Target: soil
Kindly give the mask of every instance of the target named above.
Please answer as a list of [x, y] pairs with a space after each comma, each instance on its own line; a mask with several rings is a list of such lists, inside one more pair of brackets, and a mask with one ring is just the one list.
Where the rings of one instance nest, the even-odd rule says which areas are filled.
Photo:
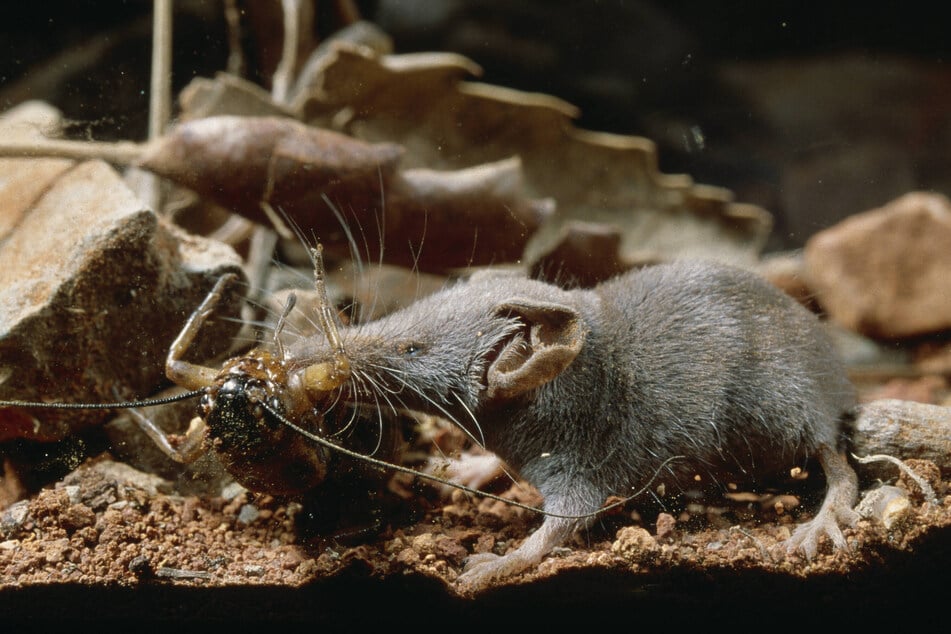
[[[743, 616], [800, 621], [814, 619], [870, 620], [886, 606], [931, 610], [943, 591], [939, 580], [951, 561], [951, 484], [932, 463], [913, 461], [914, 469], [929, 479], [938, 494], [939, 504], [925, 502], [915, 486], [899, 480], [898, 487], [908, 487], [913, 510], [890, 529], [871, 519], [845, 531], [850, 549], [834, 553], [826, 541], [813, 561], [785, 553], [781, 543], [796, 523], [807, 518], [821, 495], [821, 478], [800, 488], [799, 495], [736, 493], [726, 500], [687, 503], [681, 510], [642, 517], [628, 508], [603, 514], [596, 525], [547, 557], [536, 569], [500, 582], [473, 597], [454, 583], [470, 553], [492, 551], [501, 554], [515, 547], [541, 522], [538, 514], [488, 499], [477, 500], [455, 490], [448, 498], [400, 473], [390, 480], [369, 522], [353, 521], [330, 537], [308, 534], [308, 504], [252, 493], [232, 484], [221, 496], [187, 496], [158, 492], [169, 483], [134, 470], [105, 453], [89, 460], [58, 482], [3, 510], [0, 528], [0, 610], [8, 619], [34, 623], [95, 621], [101, 626], [145, 617], [152, 624], [205, 621], [229, 623], [274, 622], [349, 625], [391, 622], [395, 615], [420, 611], [427, 619], [464, 616], [468, 622], [493, 622], [501, 615], [537, 623], [637, 614], [671, 623]], [[533, 506], [541, 499], [526, 483], [502, 483], [494, 489], [504, 496]]]

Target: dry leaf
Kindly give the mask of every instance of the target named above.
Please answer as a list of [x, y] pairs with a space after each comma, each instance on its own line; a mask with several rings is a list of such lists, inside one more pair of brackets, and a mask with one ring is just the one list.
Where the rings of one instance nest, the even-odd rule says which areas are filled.
[[381, 176], [388, 178], [402, 153], [401, 148], [392, 144], [370, 144], [336, 133], [307, 126], [287, 118], [220, 116], [186, 122], [148, 147], [138, 162], [141, 167], [155, 172], [212, 199], [238, 213], [260, 222], [269, 221], [260, 204], [266, 201], [292, 215], [299, 209], [320, 205], [322, 196], [341, 197], [351, 200], [372, 200]]
[[648, 250], [664, 257], [684, 255], [707, 256], [746, 263], [757, 258], [771, 227], [771, 216], [759, 207], [734, 203], [728, 190], [694, 184], [688, 176], [660, 174], [654, 144], [645, 138], [589, 132], [575, 128], [571, 122], [577, 111], [572, 106], [550, 96], [520, 92], [495, 86], [462, 82], [475, 65], [456, 54], [375, 55], [362, 48], [338, 44], [335, 57], [326, 60], [322, 80], [302, 109], [303, 118], [341, 126], [356, 137], [376, 142], [388, 141], [401, 144], [408, 150], [404, 163], [442, 169], [457, 169], [514, 156], [522, 158], [528, 197], [552, 196], [559, 211], [539, 232], [527, 251], [527, 260], [552, 249], [562, 224], [573, 219], [609, 223], [622, 229], [622, 256], [633, 259]]
[[182, 91], [179, 98], [183, 112], [182, 121], [192, 120], [221, 115], [248, 116], [278, 116], [289, 117], [293, 115], [291, 110], [273, 101], [269, 93], [258, 85], [230, 74], [219, 72], [214, 79], [199, 77], [191, 81]]
[[347, 255], [350, 247], [342, 223], [362, 234], [357, 244], [366, 245], [370, 259], [379, 251], [379, 239], [383, 237], [385, 262], [417, 267], [425, 271], [442, 271], [455, 267], [515, 260], [522, 256], [525, 244], [553, 208], [550, 200], [525, 200], [520, 162], [515, 158], [453, 172], [426, 170], [397, 171], [403, 148], [389, 143], [370, 144], [336, 132], [310, 127], [287, 118], [218, 116], [185, 122], [167, 136], [147, 147], [138, 164], [257, 222], [270, 223], [269, 209], [277, 210], [306, 232], [324, 242], [329, 252]]
[[591, 287], [638, 266], [647, 265], [649, 261], [634, 262], [626, 259], [620, 250], [622, 234], [619, 228], [607, 224], [573, 221], [563, 224], [559, 239], [550, 251], [540, 255], [529, 267], [530, 277], [551, 282], [564, 287]]
[[[29, 161], [0, 158], [0, 240], [5, 239], [36, 200], [62, 173], [73, 165], [73, 161], [59, 158], [37, 159]], [[39, 102], [26, 102], [4, 113], [0, 118], [0, 132], [6, 140], [20, 140], [28, 142], [59, 135], [62, 115], [49, 105]]]

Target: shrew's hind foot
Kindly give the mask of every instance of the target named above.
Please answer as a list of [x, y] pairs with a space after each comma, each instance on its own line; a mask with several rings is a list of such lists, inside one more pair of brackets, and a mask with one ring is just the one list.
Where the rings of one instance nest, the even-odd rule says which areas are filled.
[[828, 537], [836, 549], [847, 550], [848, 546], [840, 526], [853, 526], [860, 517], [853, 509], [858, 494], [857, 476], [844, 455], [838, 453], [830, 447], [824, 445], [819, 448], [818, 457], [827, 481], [827, 492], [819, 512], [813, 519], [798, 526], [785, 544], [787, 554], [799, 552], [811, 559], [817, 554], [820, 537], [824, 535]]
[[502, 556], [491, 553], [480, 553], [471, 555], [468, 559], [464, 570], [456, 582], [469, 592], [477, 592], [483, 590], [496, 581], [529, 569], [538, 564], [552, 549], [565, 541], [572, 533], [579, 523], [573, 520], [548, 516], [540, 527], [525, 540], [520, 547]]

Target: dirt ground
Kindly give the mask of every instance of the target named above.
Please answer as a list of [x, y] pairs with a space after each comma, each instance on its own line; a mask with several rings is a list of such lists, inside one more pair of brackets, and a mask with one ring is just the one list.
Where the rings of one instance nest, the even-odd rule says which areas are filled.
[[[474, 597], [455, 583], [469, 553], [510, 551], [540, 523], [539, 515], [492, 500], [475, 500], [457, 491], [442, 501], [434, 489], [400, 474], [392, 478], [362, 527], [356, 520], [332, 537], [308, 536], [307, 505], [226, 486], [224, 497], [164, 495], [161, 479], [138, 472], [104, 454], [83, 464], [61, 481], [2, 511], [0, 550], [0, 611], [15, 620], [123, 622], [140, 614], [149, 621], [302, 622], [335, 625], [385, 622], [403, 610], [422, 610], [429, 618], [459, 616], [489, 622], [502, 612], [534, 623], [625, 614], [635, 608], [643, 618], [653, 615], [665, 622], [742, 615], [801, 620], [829, 613], [847, 620], [868, 618], [887, 606], [924, 609], [943, 592], [939, 579], [947, 568], [951, 530], [951, 485], [932, 464], [920, 460], [912, 465], [935, 486], [940, 504], [926, 503], [915, 486], [898, 480], [909, 492], [913, 510], [889, 529], [868, 519], [845, 531], [850, 550], [834, 553], [826, 541], [813, 561], [785, 554], [781, 544], [794, 526], [816, 508], [818, 480], [794, 494], [741, 494], [711, 504], [689, 503], [681, 510], [644, 518], [627, 508], [609, 513], [527, 573], [503, 580]], [[538, 505], [541, 498], [525, 484], [502, 485], [495, 489], [504, 496], [527, 504]]]

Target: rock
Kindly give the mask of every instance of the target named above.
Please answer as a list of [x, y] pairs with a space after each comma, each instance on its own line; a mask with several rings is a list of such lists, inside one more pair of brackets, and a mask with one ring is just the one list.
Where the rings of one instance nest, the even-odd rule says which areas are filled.
[[620, 529], [616, 535], [616, 539], [611, 546], [611, 551], [616, 554], [633, 563], [648, 564], [655, 561], [661, 549], [654, 538], [646, 529], [636, 526], [627, 526]]
[[919, 402], [929, 404], [940, 404], [944, 395], [948, 392], [949, 386], [945, 377], [938, 375], [925, 375], [913, 378], [897, 377], [890, 378], [883, 384], [874, 389], [863, 398], [869, 401], [888, 399], [894, 399]]
[[874, 337], [897, 338], [929, 334], [951, 328], [951, 222], [951, 201], [939, 194], [918, 192], [905, 195], [883, 207], [856, 215], [812, 237], [805, 247], [806, 269], [810, 285], [816, 290], [819, 302], [835, 321], [849, 328]]
[[[863, 404], [853, 427], [851, 452], [861, 457], [870, 455], [885, 454], [904, 460], [915, 459], [931, 461], [944, 472], [951, 471], [951, 408], [908, 401], [885, 399]], [[890, 465], [879, 463], [862, 465], [862, 474], [868, 477], [888, 478], [896, 475], [896, 469]]]
[[[99, 402], [147, 396], [164, 383], [164, 360], [171, 342], [218, 277], [227, 271], [240, 271], [238, 255], [225, 245], [189, 235], [163, 221], [136, 199], [116, 171], [102, 162], [92, 161], [72, 167], [52, 183], [0, 246], [0, 399]], [[0, 439], [58, 440], [105, 419], [109, 412], [0, 409]], [[226, 350], [238, 324], [218, 318], [201, 333], [190, 358], [203, 359]], [[222, 316], [237, 317], [240, 301], [235, 292], [220, 308]]]

